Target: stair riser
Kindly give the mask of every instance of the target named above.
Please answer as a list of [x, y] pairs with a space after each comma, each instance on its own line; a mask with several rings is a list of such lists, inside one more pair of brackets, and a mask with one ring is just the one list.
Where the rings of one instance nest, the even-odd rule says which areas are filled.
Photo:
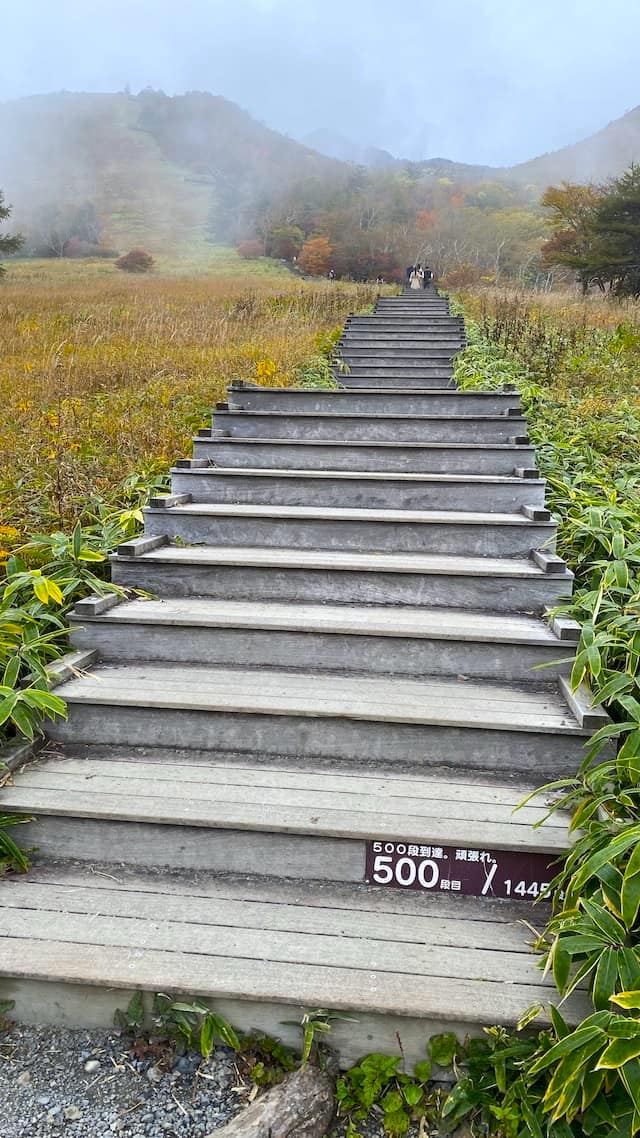
[[194, 441], [194, 457], [210, 460], [221, 466], [318, 470], [431, 473], [513, 474], [515, 466], [532, 467], [535, 461], [533, 447], [478, 448], [474, 446], [455, 448], [441, 447], [437, 448], [417, 447], [408, 450], [402, 447], [366, 446], [333, 446], [329, 443], [272, 443], [262, 440], [246, 444], [242, 439], [198, 439]]
[[145, 515], [145, 535], [164, 536], [192, 545], [239, 546], [317, 550], [338, 550], [356, 552], [405, 552], [468, 556], [528, 557], [532, 550], [542, 547], [553, 552], [556, 528], [548, 524], [511, 525], [381, 522], [332, 519], [294, 519], [213, 516], [181, 514], [174, 510], [148, 510]]
[[460, 482], [416, 484], [382, 480], [314, 478], [282, 478], [245, 475], [203, 474], [196, 471], [174, 473], [172, 477], [172, 493], [189, 494], [193, 502], [294, 505], [325, 507], [426, 510], [437, 509], [489, 512], [517, 512], [525, 505], [544, 505], [544, 485], [540, 482], [521, 481], [504, 485], [492, 483], [480, 484]]
[[452, 377], [447, 375], [442, 377], [429, 375], [421, 378], [405, 375], [381, 377], [376, 374], [369, 374], [365, 371], [354, 373], [352, 368], [350, 373], [342, 373], [337, 368], [334, 372], [336, 380], [341, 387], [347, 390], [366, 388], [379, 388], [383, 390], [400, 390], [404, 391], [414, 389], [451, 390], [456, 388], [456, 384]]
[[[78, 648], [96, 649], [102, 660], [118, 662], [128, 659], [137, 660], [246, 666], [249, 660], [254, 667], [295, 667], [326, 672], [354, 672], [371, 675], [426, 676], [456, 676], [516, 683], [529, 682], [537, 686], [569, 673], [571, 665], [555, 663], [570, 655], [570, 648], [559, 643], [547, 646], [436, 639], [409, 639], [387, 636], [214, 627], [175, 626], [82, 621], [72, 623], [71, 643]], [[536, 671], [543, 664], [544, 671]]]
[[[381, 387], [385, 387], [389, 379], [400, 378], [402, 386], [410, 380], [425, 380], [429, 379], [441, 380], [433, 386], [438, 387], [447, 387], [446, 381], [453, 380], [453, 366], [440, 364], [431, 366], [404, 364], [396, 364], [392, 366], [382, 366], [364, 363], [356, 363], [347, 366], [345, 371], [337, 362], [334, 369], [335, 375], [343, 387], [348, 387], [348, 377], [366, 376], [379, 381]], [[414, 387], [428, 387], [424, 382], [420, 382]], [[452, 382], [451, 387], [457, 386]]]
[[453, 320], [396, 320], [378, 317], [368, 321], [349, 321], [344, 325], [343, 335], [365, 335], [388, 334], [394, 338], [421, 339], [436, 336], [452, 337], [459, 340], [467, 339], [464, 326]]
[[339, 344], [352, 344], [356, 346], [368, 346], [379, 341], [392, 347], [451, 347], [457, 350], [465, 341], [465, 337], [459, 333], [440, 330], [432, 330], [428, 332], [394, 332], [380, 327], [379, 329], [346, 329], [342, 334]]
[[441, 393], [392, 393], [380, 392], [345, 393], [326, 391], [294, 391], [266, 389], [260, 391], [232, 391], [228, 393], [230, 410], [274, 411], [284, 414], [294, 414], [298, 412], [331, 413], [402, 415], [440, 415], [461, 417], [480, 414], [501, 415], [509, 411], [520, 411], [520, 398], [519, 394]]
[[341, 345], [338, 349], [337, 355], [347, 365], [370, 362], [374, 365], [383, 365], [388, 363], [421, 365], [425, 366], [434, 365], [439, 363], [448, 364], [458, 352], [458, 347], [427, 347], [419, 349], [412, 347], [358, 347]]
[[[361, 362], [346, 365], [346, 372], [337, 361], [333, 370], [341, 383], [343, 375], [348, 378], [350, 374], [357, 376], [361, 375], [375, 377], [382, 381], [382, 386], [387, 378], [398, 377], [402, 380], [415, 379], [425, 380], [430, 377], [442, 381], [435, 386], [446, 386], [446, 380], [453, 379], [453, 366], [440, 364], [429, 365], [405, 363], [393, 365], [378, 365]], [[425, 384], [419, 384], [416, 386], [425, 386]], [[344, 386], [349, 386], [345, 381]]]
[[[71, 859], [75, 861], [104, 864], [114, 861], [113, 850], [127, 850], [127, 864], [137, 867], [169, 867], [181, 870], [200, 870], [211, 872], [359, 884], [365, 882], [366, 846], [363, 840], [228, 829], [213, 830], [205, 827], [92, 818], [68, 818], [39, 813], [37, 826], [26, 825], [21, 831], [27, 845], [37, 846], [36, 863], [51, 859]], [[466, 846], [465, 822], [446, 840], [426, 821], [423, 834], [398, 833], [397, 839]], [[465, 900], [459, 897], [460, 915], [464, 916]], [[425, 904], [437, 902], [434, 897], [424, 896]]]
[[[52, 1024], [85, 1029], [102, 1028], [112, 1031], [115, 1011], [127, 1007], [135, 993], [125, 980], [110, 981], [107, 987], [89, 984], [38, 979], [10, 979], [0, 978], [0, 998], [13, 1000], [12, 1016], [20, 1023], [37, 1025]], [[460, 1039], [482, 1035], [482, 1023], [473, 1021], [470, 1016], [418, 1018], [392, 1014], [376, 1014], [346, 1005], [342, 1009], [352, 1013], [332, 1025], [331, 1038], [340, 1066], [344, 1069], [358, 1063], [365, 1049], [389, 1056], [398, 1052], [398, 1039], [402, 1040], [402, 1054], [411, 1069], [424, 1058], [425, 1040], [438, 1033], [453, 1032]], [[215, 1011], [240, 1031], [250, 1034], [258, 1031], [269, 1037], [276, 1037], [295, 1051], [300, 1050], [300, 1004], [288, 1002], [284, 993], [279, 1001], [214, 995], [212, 1005]], [[211, 1001], [211, 988], [192, 978], [184, 988], [176, 984], [175, 975], [158, 976], [147, 994], [147, 1006], [150, 1025], [152, 993], [158, 988], [171, 991], [174, 996], [206, 1003]], [[332, 993], [318, 984], [317, 994], [308, 1003], [308, 1007], [318, 1007], [329, 1002], [325, 997]], [[539, 989], [532, 986], [524, 989], [532, 1001]], [[516, 1022], [516, 1014], [502, 1017], [502, 1022]], [[441, 1079], [436, 1068], [433, 1078]], [[171, 834], [163, 840], [173, 841]], [[118, 842], [116, 831], [112, 840]]]
[[213, 428], [229, 435], [244, 438], [285, 439], [302, 439], [310, 441], [363, 441], [396, 443], [407, 442], [450, 442], [507, 443], [517, 435], [522, 436], [526, 430], [526, 420], [505, 416], [483, 419], [460, 417], [422, 419], [381, 417], [310, 416], [290, 416], [273, 413], [268, 415], [236, 413], [230, 411], [213, 414]]
[[143, 589], [160, 597], [210, 596], [222, 600], [273, 601], [392, 605], [416, 605], [510, 612], [540, 612], [570, 595], [572, 583], [567, 577], [541, 574], [532, 578], [501, 576], [474, 577], [439, 574], [367, 572], [323, 569], [235, 566], [182, 565], [179, 575], [173, 565], [144, 559], [132, 560], [115, 557], [112, 564], [114, 581], [122, 586]]
[[455, 319], [448, 307], [432, 303], [422, 304], [405, 304], [394, 306], [379, 307], [370, 318], [384, 318], [405, 319], [417, 318], [428, 320], [442, 318], [451, 320]]
[[441, 332], [406, 334], [408, 333], [394, 333], [384, 330], [365, 330], [357, 331], [349, 328], [342, 336], [339, 342], [342, 345], [351, 345], [355, 347], [366, 347], [380, 345], [401, 348], [436, 348], [443, 347], [458, 350], [465, 341], [463, 337], [455, 333], [448, 334]]
[[218, 749], [276, 757], [290, 756], [352, 762], [371, 767], [395, 764], [423, 772], [436, 768], [530, 776], [532, 769], [541, 781], [575, 773], [585, 757], [584, 740], [580, 735], [570, 736], [532, 732], [387, 723], [376, 720], [350, 720], [321, 716], [272, 715], [104, 705], [78, 704], [68, 702], [68, 719], [56, 721], [49, 732], [53, 739], [62, 742], [209, 750]]
[[419, 338], [435, 336], [455, 337], [460, 340], [466, 340], [466, 334], [463, 326], [454, 321], [447, 318], [421, 319], [409, 320], [377, 317], [367, 321], [357, 322], [348, 322], [344, 327], [343, 335], [362, 334], [399, 336], [401, 338]]

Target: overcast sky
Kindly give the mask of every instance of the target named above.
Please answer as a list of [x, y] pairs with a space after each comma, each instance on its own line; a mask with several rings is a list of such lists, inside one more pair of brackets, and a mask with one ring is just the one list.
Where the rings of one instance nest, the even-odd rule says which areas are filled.
[[2, 6], [0, 29], [5, 46], [0, 71], [0, 100], [55, 90], [107, 91], [152, 86], [171, 94], [197, 88], [226, 96], [269, 125], [297, 138], [322, 127], [344, 135], [361, 145], [384, 147], [399, 156], [418, 158], [441, 156], [463, 161], [510, 164], [582, 138], [640, 103], [640, 2], [634, 0], [415, 0], [198, 0], [22, 0]]

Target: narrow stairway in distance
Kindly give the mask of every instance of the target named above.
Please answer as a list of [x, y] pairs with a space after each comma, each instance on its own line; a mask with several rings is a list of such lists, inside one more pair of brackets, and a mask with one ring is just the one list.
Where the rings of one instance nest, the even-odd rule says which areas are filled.
[[[232, 1023], [289, 1038], [302, 1009], [328, 1008], [350, 1012], [354, 1022], [337, 1022], [333, 1039], [345, 1064], [372, 1050], [396, 1053], [398, 1035], [409, 1060], [423, 1057], [425, 1038], [436, 1031], [479, 1032], [486, 1023], [514, 1024], [528, 1004], [554, 995], [536, 968], [523, 920], [543, 922], [531, 904], [567, 843], [566, 820], [557, 816], [534, 831], [545, 802], [512, 812], [529, 788], [578, 768], [586, 740], [606, 717], [566, 683], [579, 628], [569, 620], [545, 620], [543, 611], [571, 593], [572, 575], [554, 552], [555, 532], [516, 391], [463, 392], [453, 380], [453, 357], [465, 344], [463, 323], [434, 289], [379, 299], [375, 313], [348, 319], [340, 345], [336, 390], [273, 389], [237, 382], [194, 442], [193, 458], [176, 463], [170, 496], [150, 500], [143, 536], [121, 546], [113, 560], [114, 581], [155, 599], [87, 598], [75, 609], [73, 643], [87, 669], [59, 684], [70, 714], [51, 728], [51, 744], [3, 790], [2, 808], [36, 815], [25, 839], [39, 850], [28, 876], [1, 883], [0, 996], [15, 999], [18, 1019], [87, 1025], [105, 1023], [136, 989], [211, 998]], [[580, 1018], [585, 1006], [579, 994], [563, 1005], [567, 1019]]]

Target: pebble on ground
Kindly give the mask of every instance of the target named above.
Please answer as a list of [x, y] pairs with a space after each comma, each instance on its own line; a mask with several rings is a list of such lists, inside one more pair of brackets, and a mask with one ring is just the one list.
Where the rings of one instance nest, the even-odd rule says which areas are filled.
[[[217, 1048], [208, 1064], [196, 1052], [190, 1052], [176, 1060], [167, 1072], [157, 1067], [151, 1058], [137, 1059], [131, 1050], [131, 1040], [120, 1032], [17, 1025], [0, 1036], [0, 1138], [204, 1138], [230, 1120], [246, 1103], [253, 1086], [239, 1076], [232, 1051], [224, 1048]], [[360, 1128], [364, 1138], [384, 1138], [383, 1129], [374, 1123], [363, 1123]], [[343, 1138], [346, 1127], [337, 1124], [331, 1138]], [[414, 1138], [418, 1132], [413, 1130], [406, 1138]]]

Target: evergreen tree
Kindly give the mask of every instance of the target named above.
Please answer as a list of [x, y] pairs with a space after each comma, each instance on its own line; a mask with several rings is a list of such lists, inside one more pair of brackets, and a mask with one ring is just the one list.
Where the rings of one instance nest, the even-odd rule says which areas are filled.
[[640, 165], [632, 164], [624, 174], [613, 182], [601, 202], [593, 221], [593, 242], [587, 258], [586, 267], [593, 279], [600, 277], [606, 281], [614, 295], [640, 298]]
[[[11, 254], [15, 252], [22, 246], [24, 239], [19, 233], [13, 236], [0, 233], [0, 254]], [[0, 223], [6, 220], [11, 214], [11, 208], [4, 204], [4, 194], [0, 189]], [[4, 274], [5, 270], [0, 263], [0, 277]]]
[[546, 263], [563, 265], [573, 269], [585, 292], [594, 283], [604, 291], [608, 288], [614, 295], [640, 297], [640, 165], [632, 165], [625, 173], [604, 187], [581, 186], [564, 183], [562, 187], [547, 189], [541, 203], [553, 211], [550, 221], [554, 234], [542, 249]]

